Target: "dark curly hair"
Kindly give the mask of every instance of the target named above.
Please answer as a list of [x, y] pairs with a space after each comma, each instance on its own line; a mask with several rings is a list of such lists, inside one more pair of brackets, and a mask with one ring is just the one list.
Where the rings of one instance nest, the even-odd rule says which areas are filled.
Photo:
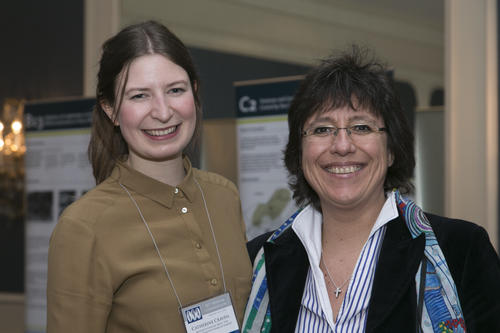
[[[337, 53], [322, 61], [320, 65], [312, 69], [302, 82], [292, 102], [288, 113], [289, 139], [284, 154], [284, 161], [289, 173], [289, 184], [293, 191], [293, 196], [296, 202], [300, 207], [311, 203], [316, 209], [321, 210], [319, 198], [305, 178], [302, 167], [302, 131], [307, 120], [317, 112], [322, 112], [347, 106], [355, 110], [360, 107], [366, 109], [376, 116], [382, 118], [387, 129], [387, 145], [394, 158], [393, 163], [388, 169], [384, 184], [385, 191], [397, 188], [404, 194], [413, 191], [413, 185], [411, 181], [415, 165], [414, 148], [414, 138], [393, 85], [393, 81], [389, 75], [386, 66], [379, 62], [370, 50], [354, 45], [348, 51]], [[352, 104], [355, 99], [356, 105]]]

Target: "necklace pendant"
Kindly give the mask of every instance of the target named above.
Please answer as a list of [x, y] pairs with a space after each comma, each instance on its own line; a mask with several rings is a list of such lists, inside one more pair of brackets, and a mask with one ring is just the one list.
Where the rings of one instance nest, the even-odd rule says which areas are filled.
[[336, 289], [334, 293], [335, 293], [335, 295], [336, 299], [337, 299], [339, 295], [342, 291], [339, 287], [336, 287]]

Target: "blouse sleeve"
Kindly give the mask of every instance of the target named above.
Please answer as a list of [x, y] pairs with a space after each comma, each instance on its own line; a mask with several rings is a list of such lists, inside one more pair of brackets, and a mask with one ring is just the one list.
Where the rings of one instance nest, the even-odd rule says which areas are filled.
[[94, 234], [87, 224], [77, 220], [62, 217], [54, 231], [50, 240], [48, 262], [47, 305], [47, 333], [54, 333], [84, 333], [92, 332], [97, 333], [106, 331], [106, 322], [111, 307], [112, 297], [112, 287], [110, 275]]
[[241, 203], [239, 199], [238, 201], [239, 209], [240, 221], [240, 223], [239, 221], [242, 231], [242, 233], [244, 237], [245, 241], [247, 241], [246, 230], [246, 226], [241, 209]]

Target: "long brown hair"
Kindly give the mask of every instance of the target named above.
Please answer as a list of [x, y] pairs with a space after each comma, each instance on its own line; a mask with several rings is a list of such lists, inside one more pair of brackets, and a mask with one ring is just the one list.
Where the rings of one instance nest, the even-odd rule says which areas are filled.
[[[96, 93], [97, 101], [93, 111], [90, 143], [88, 149], [88, 153], [97, 185], [110, 175], [117, 161], [124, 160], [128, 154], [128, 146], [121, 133], [120, 128], [114, 125], [113, 120], [117, 118], [123, 96], [123, 90], [128, 78], [128, 70], [132, 61], [141, 56], [149, 54], [161, 54], [186, 71], [190, 80], [196, 108], [196, 125], [193, 137], [186, 149], [187, 153], [195, 151], [200, 132], [201, 120], [201, 105], [199, 95], [200, 82], [191, 57], [185, 45], [169, 30], [163, 25], [154, 21], [148, 21], [126, 27], [103, 44], [102, 48]], [[102, 107], [103, 103], [113, 108], [113, 119], [109, 118]], [[117, 87], [122, 87], [119, 92]]]

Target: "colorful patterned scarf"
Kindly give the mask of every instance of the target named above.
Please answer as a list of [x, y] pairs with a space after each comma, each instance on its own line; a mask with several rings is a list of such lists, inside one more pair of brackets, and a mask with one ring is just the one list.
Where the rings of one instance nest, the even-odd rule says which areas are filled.
[[[401, 196], [398, 190], [394, 190], [396, 202], [400, 212], [404, 219], [412, 237], [415, 238], [424, 232], [425, 238], [426, 273], [423, 305], [425, 309], [422, 315], [421, 328], [423, 332], [445, 333], [461, 333], [466, 332], [464, 321], [456, 287], [442, 252], [437, 242], [436, 237], [423, 211], [412, 201]], [[245, 312], [242, 333], [270, 332], [272, 325], [266, 275], [264, 251], [261, 247], [256, 256], [254, 262], [253, 284]], [[292, 225], [296, 217], [300, 212], [300, 210], [295, 213], [271, 235], [267, 241], [272, 243], [287, 229]], [[420, 276], [422, 266], [416, 274], [417, 295], [419, 294]]]

